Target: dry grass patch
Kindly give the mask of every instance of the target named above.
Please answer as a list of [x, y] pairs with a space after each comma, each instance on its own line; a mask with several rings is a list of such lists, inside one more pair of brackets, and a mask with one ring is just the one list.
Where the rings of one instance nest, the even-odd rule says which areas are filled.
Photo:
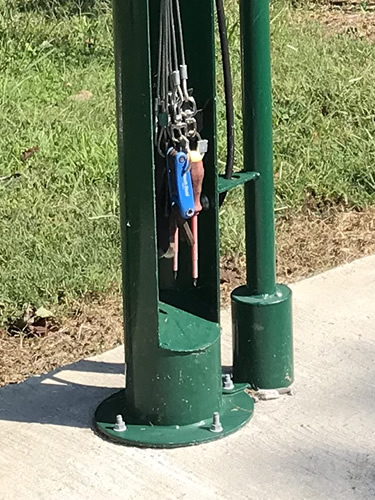
[[80, 303], [72, 304], [71, 313], [66, 317], [60, 319], [52, 324], [44, 336], [31, 336], [28, 332], [10, 335], [8, 331], [0, 329], [0, 386], [20, 382], [33, 375], [45, 373], [62, 366], [76, 361], [108, 350], [120, 344], [123, 338], [121, 301], [118, 295], [111, 295], [90, 301], [86, 300]]
[[326, 28], [329, 34], [342, 34], [360, 38], [364, 38], [371, 41], [375, 41], [375, 2], [369, 2], [356, 0], [350, 2], [338, 0], [333, 0], [332, 2], [326, 3], [319, 8], [315, 7], [310, 13], [311, 17], [321, 22]]
[[[31, 336], [29, 332], [20, 332], [10, 335], [8, 331], [0, 331], [0, 386], [20, 382], [33, 375], [45, 373], [56, 368], [113, 348], [123, 342], [121, 297], [117, 294], [105, 296], [72, 304], [71, 313], [67, 316], [50, 323], [44, 336]], [[311, 213], [280, 219], [277, 223], [277, 239], [278, 245], [277, 272], [279, 281], [289, 283], [341, 264], [349, 262], [357, 258], [375, 253], [375, 208], [362, 212], [341, 212], [329, 207], [323, 215], [317, 216]], [[231, 291], [245, 281], [245, 261], [243, 257], [222, 258], [221, 267], [221, 287], [223, 305], [228, 305]]]
[[[342, 212], [332, 208], [319, 216], [309, 213], [279, 219], [276, 226], [277, 238], [277, 274], [279, 282], [291, 283], [336, 266], [348, 263], [358, 258], [375, 253], [375, 208], [360, 213], [356, 211]], [[245, 281], [245, 257], [222, 258], [222, 293], [224, 304], [228, 303], [231, 290]]]

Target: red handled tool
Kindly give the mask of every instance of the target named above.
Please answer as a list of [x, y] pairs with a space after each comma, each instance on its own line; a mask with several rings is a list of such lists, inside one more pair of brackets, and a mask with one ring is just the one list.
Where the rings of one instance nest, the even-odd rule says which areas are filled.
[[193, 188], [194, 193], [195, 213], [191, 221], [191, 228], [193, 236], [193, 243], [191, 251], [192, 271], [193, 285], [197, 287], [197, 281], [199, 276], [198, 267], [198, 260], [199, 256], [198, 247], [198, 216], [202, 209], [201, 201], [202, 188], [204, 176], [204, 169], [202, 155], [197, 151], [191, 151], [189, 155], [190, 157], [190, 165]]

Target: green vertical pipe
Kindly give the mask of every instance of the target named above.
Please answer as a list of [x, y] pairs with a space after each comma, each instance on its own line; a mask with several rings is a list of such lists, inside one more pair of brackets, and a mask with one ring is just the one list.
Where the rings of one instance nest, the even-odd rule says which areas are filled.
[[243, 82], [243, 127], [244, 149], [244, 168], [248, 171], [252, 170], [260, 173], [260, 178], [255, 182], [247, 183], [245, 189], [245, 211], [247, 270], [247, 286], [250, 294], [254, 295], [273, 294], [275, 290], [275, 251], [273, 166], [272, 149], [272, 110], [269, 11], [269, 0], [240, 0], [241, 16], [242, 74]]
[[153, 164], [154, 158], [152, 105], [150, 63], [149, 32], [147, 28], [149, 21], [149, 0], [113, 0], [116, 79], [118, 148], [120, 191], [123, 284], [124, 302], [125, 344], [127, 372], [127, 400], [129, 407], [143, 409], [147, 404], [148, 395], [145, 390], [153, 373], [155, 360], [154, 352], [157, 347], [158, 313], [158, 286], [154, 196], [155, 189]]
[[249, 382], [254, 389], [288, 389], [294, 381], [293, 369], [292, 304], [292, 293], [286, 286], [276, 285], [275, 268], [274, 194], [273, 177], [271, 76], [269, 0], [240, 0], [241, 20], [241, 37], [243, 92], [244, 167], [246, 171], [255, 171], [260, 174], [258, 179], [253, 182], [248, 182], [245, 187], [245, 210], [247, 273], [247, 285], [236, 289], [232, 294], [233, 342], [233, 368], [234, 380], [238, 382]]

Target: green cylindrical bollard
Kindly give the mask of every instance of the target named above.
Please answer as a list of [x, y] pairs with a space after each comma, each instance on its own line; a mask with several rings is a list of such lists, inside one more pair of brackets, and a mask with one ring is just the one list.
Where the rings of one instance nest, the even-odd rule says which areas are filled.
[[286, 285], [277, 285], [275, 293], [270, 295], [256, 296], [250, 296], [246, 286], [237, 288], [232, 295], [233, 333], [235, 379], [249, 382], [253, 389], [281, 389], [289, 387], [293, 381], [293, 360], [291, 314], [291, 291]]
[[247, 285], [232, 292], [233, 343], [234, 353], [234, 377], [236, 381], [249, 382], [254, 389], [278, 389], [289, 387], [293, 381], [293, 355], [291, 301], [291, 292], [287, 287], [276, 285], [275, 272], [274, 189], [273, 185], [272, 146], [272, 112], [270, 46], [269, 0], [241, 0], [241, 35], [243, 86], [243, 107], [244, 167], [245, 171], [254, 171], [260, 174], [258, 180], [245, 184], [245, 217], [246, 235]]

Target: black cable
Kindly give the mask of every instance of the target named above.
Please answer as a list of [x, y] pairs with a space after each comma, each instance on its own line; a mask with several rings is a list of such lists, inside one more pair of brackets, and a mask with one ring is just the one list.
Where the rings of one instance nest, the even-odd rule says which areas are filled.
[[[231, 69], [228, 39], [225, 14], [224, 9], [223, 0], [216, 0], [216, 6], [222, 58], [223, 73], [226, 114], [227, 142], [227, 148], [225, 174], [225, 178], [228, 179], [232, 178], [235, 152], [234, 117], [233, 89]], [[219, 194], [219, 205], [221, 206], [225, 199], [227, 192]]]

